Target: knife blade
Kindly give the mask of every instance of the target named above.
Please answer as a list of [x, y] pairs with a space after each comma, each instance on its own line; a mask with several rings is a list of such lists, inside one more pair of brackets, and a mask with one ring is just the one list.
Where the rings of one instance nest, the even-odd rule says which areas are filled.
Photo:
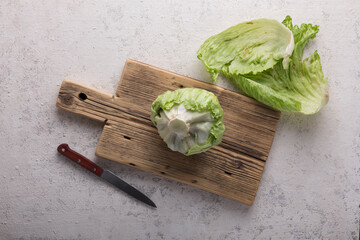
[[110, 183], [123, 191], [136, 199], [156, 208], [155, 203], [145, 195], [135, 188], [121, 179], [111, 172], [103, 169], [99, 166], [90, 160], [73, 150], [65, 143], [59, 145], [57, 149], [59, 153], [65, 156], [79, 165], [83, 167], [99, 177]]

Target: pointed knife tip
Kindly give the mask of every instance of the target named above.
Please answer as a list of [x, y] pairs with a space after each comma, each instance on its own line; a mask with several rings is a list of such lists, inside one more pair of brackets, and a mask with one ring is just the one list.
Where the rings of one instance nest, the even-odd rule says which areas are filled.
[[149, 199], [148, 200], [146, 203], [150, 206], [156, 208], [157, 208], [157, 207], [154, 202]]

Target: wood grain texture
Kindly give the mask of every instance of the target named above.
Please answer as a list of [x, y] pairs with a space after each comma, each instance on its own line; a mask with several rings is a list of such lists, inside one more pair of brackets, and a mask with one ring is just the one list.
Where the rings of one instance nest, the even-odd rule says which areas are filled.
[[[98, 156], [125, 164], [172, 179], [230, 198], [248, 205], [253, 204], [267, 158], [270, 150], [280, 113], [250, 98], [212, 84], [202, 82], [132, 60], [127, 60], [120, 83], [115, 95], [108, 94], [68, 81], [64, 81], [60, 89], [57, 106], [67, 110], [106, 123], [96, 151]], [[224, 123], [226, 127], [222, 143], [203, 153], [187, 157], [181, 154], [168, 149], [150, 120], [150, 106], [157, 96], [168, 90], [173, 90], [185, 87], [196, 87], [206, 89], [217, 95], [224, 112]]]

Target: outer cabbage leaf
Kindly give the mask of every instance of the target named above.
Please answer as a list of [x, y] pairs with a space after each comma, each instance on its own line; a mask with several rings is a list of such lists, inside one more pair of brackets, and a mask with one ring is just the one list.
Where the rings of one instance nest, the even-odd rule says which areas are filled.
[[225, 66], [230, 74], [255, 74], [271, 68], [280, 61], [283, 60], [283, 66], [287, 69], [289, 57], [291, 56], [294, 46], [294, 39], [291, 31], [276, 20], [268, 19], [259, 19], [248, 22], [241, 23], [207, 39], [198, 51], [198, 57], [206, 67], [211, 76], [212, 80], [216, 82], [220, 70]]
[[302, 24], [300, 27], [292, 24], [291, 16], [287, 16], [283, 22], [284, 25], [292, 31], [294, 37], [295, 45], [293, 53], [289, 60], [289, 68], [285, 69], [280, 61], [270, 69], [254, 74], [235, 74], [226, 65], [222, 67], [221, 72], [224, 76], [231, 80], [242, 92], [249, 96], [254, 98], [259, 101], [280, 111], [289, 112], [300, 112], [304, 114], [313, 114], [319, 111], [328, 101], [328, 82], [323, 73], [319, 55], [316, 50], [310, 57], [303, 60], [303, 55], [304, 49], [310, 39], [315, 38], [319, 28], [317, 25], [307, 24]]
[[[190, 155], [203, 152], [215, 145], [220, 144], [225, 128], [223, 121], [223, 111], [217, 98], [213, 93], [202, 89], [194, 88], [185, 88], [172, 91], [168, 91], [161, 95], [153, 102], [151, 110], [151, 120], [158, 129], [160, 135], [167, 144], [170, 149], [181, 152], [186, 155]], [[169, 129], [166, 129], [173, 123], [175, 124], [171, 128], [179, 131], [177, 135], [169, 133]], [[187, 126], [187, 136], [181, 132]], [[176, 120], [172, 122], [168, 120]]]

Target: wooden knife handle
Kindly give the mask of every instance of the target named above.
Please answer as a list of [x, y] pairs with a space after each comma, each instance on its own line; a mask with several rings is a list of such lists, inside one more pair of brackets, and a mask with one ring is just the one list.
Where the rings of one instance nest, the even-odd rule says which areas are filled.
[[85, 168], [96, 175], [100, 177], [104, 170], [96, 164], [90, 160], [78, 153], [72, 150], [68, 145], [69, 144], [62, 144], [57, 147], [58, 152], [70, 159], [81, 166]]

